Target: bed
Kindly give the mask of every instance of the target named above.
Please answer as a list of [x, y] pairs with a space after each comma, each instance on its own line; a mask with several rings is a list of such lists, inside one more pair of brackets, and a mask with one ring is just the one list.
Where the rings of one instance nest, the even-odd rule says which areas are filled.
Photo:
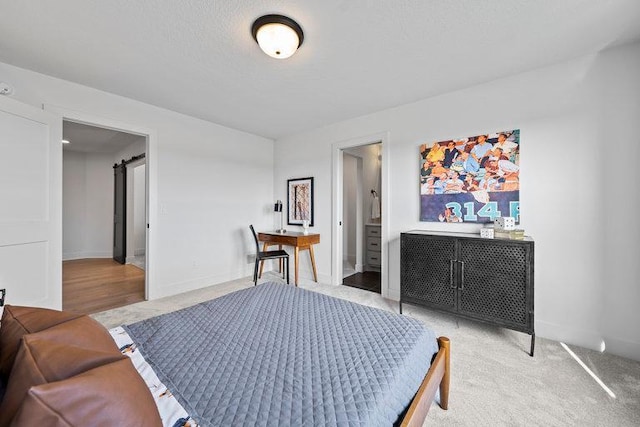
[[436, 336], [415, 319], [278, 283], [266, 283], [184, 309], [111, 330], [112, 336], [123, 353], [129, 356], [154, 396], [164, 425], [300, 425], [400, 425], [413, 426], [422, 424], [436, 393], [440, 390], [440, 406], [447, 410], [449, 381], [449, 339]]

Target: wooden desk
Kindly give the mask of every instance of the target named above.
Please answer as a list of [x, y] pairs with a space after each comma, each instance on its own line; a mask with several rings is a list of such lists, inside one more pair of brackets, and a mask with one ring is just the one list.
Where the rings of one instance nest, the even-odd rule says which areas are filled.
[[[320, 243], [320, 234], [306, 234], [299, 232], [288, 231], [284, 233], [274, 232], [258, 232], [258, 240], [264, 242], [263, 251], [266, 251], [270, 245], [278, 245], [281, 250], [283, 245], [294, 247], [294, 283], [297, 287], [298, 282], [299, 250], [308, 250], [313, 270], [314, 279], [317, 283], [317, 274], [313, 245]], [[259, 277], [261, 277], [264, 263], [263, 261], [260, 266]]]

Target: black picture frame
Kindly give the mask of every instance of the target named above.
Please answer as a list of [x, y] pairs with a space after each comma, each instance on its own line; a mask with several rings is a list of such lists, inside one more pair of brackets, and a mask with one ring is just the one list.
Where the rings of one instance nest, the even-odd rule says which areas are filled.
[[304, 178], [287, 179], [287, 225], [302, 225], [305, 219], [309, 220], [310, 227], [314, 225], [314, 177], [308, 177]]

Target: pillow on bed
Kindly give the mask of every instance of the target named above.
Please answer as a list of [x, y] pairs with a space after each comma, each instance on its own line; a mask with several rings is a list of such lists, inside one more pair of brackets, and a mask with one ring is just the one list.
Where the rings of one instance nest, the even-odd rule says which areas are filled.
[[151, 393], [129, 359], [125, 359], [101, 366], [65, 380], [32, 387], [12, 423], [13, 427], [34, 425], [67, 427], [72, 426], [162, 426], [161, 420]]
[[63, 380], [103, 365], [127, 358], [118, 351], [102, 351], [84, 348], [77, 346], [53, 342], [39, 337], [46, 334], [47, 330], [39, 333], [24, 336], [22, 341], [7, 384], [5, 398], [0, 405], [0, 427], [8, 426], [31, 387], [52, 382]]
[[56, 343], [73, 345], [84, 348], [89, 349], [108, 352], [112, 352], [120, 354], [118, 347], [106, 328], [95, 320], [85, 315], [81, 315], [80, 317], [55, 325], [36, 333], [29, 334], [31, 337], [48, 340]]
[[0, 407], [0, 411], [3, 415], [0, 420], [0, 427], [8, 425], [19, 406], [26, 393], [31, 386], [64, 379], [93, 368], [126, 357], [121, 354], [117, 346], [106, 329], [92, 318], [83, 315], [74, 319], [63, 322], [38, 332], [24, 335], [19, 344], [17, 354], [7, 382], [5, 396]]
[[52, 326], [80, 317], [81, 315], [77, 314], [47, 309], [30, 307], [25, 307], [6, 305], [3, 312], [0, 331], [0, 377], [6, 382], [12, 367], [22, 336], [29, 333], [41, 331]]

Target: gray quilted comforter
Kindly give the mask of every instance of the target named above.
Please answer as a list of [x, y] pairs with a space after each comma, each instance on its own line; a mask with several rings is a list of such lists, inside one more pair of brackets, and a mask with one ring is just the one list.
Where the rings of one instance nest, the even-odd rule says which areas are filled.
[[415, 319], [368, 307], [287, 285], [268, 283], [231, 294], [185, 309], [129, 325], [125, 328], [158, 376], [190, 414], [203, 426], [257, 425], [264, 426], [360, 425], [365, 426], [392, 425], [404, 410], [417, 390], [437, 349], [435, 335]]

